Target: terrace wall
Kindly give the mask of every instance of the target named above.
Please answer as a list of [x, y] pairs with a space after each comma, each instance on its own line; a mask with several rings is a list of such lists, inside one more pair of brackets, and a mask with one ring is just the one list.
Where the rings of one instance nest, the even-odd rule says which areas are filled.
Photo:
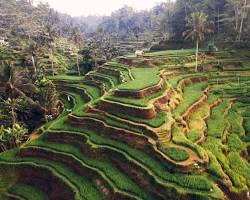
[[160, 151], [159, 150], [155, 142], [149, 138], [145, 136], [137, 134], [137, 133], [129, 131], [125, 129], [118, 128], [106, 125], [104, 122], [91, 118], [78, 118], [72, 115], [69, 115], [68, 119], [68, 123], [81, 127], [88, 128], [86, 129], [92, 130], [99, 133], [100, 135], [104, 135], [108, 138], [124, 142], [125, 143], [133, 148], [149, 153], [152, 157], [159, 161], [164, 165], [168, 167], [169, 170], [173, 169], [175, 171], [188, 172], [192, 171], [193, 167], [192, 163], [189, 165], [183, 165], [178, 163], [173, 160], [172, 160]]
[[65, 184], [52, 174], [49, 170], [38, 168], [33, 167], [29, 165], [23, 165], [18, 167], [19, 177], [18, 182], [30, 185], [32, 185], [40, 189], [45, 192], [48, 196], [50, 200], [56, 200], [60, 199], [61, 200], [65, 200], [74, 199], [74, 194]]
[[[77, 142], [77, 148], [84, 149], [84, 152], [88, 152], [95, 151], [95, 155], [97, 159], [100, 158], [105, 158], [109, 160], [118, 168], [129, 177], [138, 184], [141, 188], [145, 188], [154, 196], [158, 199], [164, 200], [169, 199], [174, 200], [178, 200], [182, 199], [174, 187], [163, 185], [159, 183], [153, 175], [152, 175], [145, 169], [139, 165], [129, 160], [125, 155], [121, 153], [105, 147], [96, 149], [92, 147], [87, 143], [86, 136], [82, 135], [77, 136], [74, 133], [74, 137], [69, 137], [69, 134], [65, 133], [56, 133], [51, 134], [47, 134], [46, 140], [52, 142], [58, 142], [75, 146]], [[190, 200], [193, 198], [187, 194], [183, 195], [183, 200]], [[93, 153], [85, 155], [93, 155]]]
[[157, 114], [155, 109], [154, 106], [146, 108], [142, 108], [128, 105], [118, 103], [104, 100], [100, 100], [99, 103], [98, 108], [107, 112], [119, 113], [131, 116], [145, 119], [151, 119], [157, 116], [155, 115]]
[[[76, 160], [75, 160], [68, 156], [64, 155], [58, 155], [52, 152], [49, 152], [49, 155], [47, 151], [40, 149], [36, 149], [34, 152], [34, 149], [24, 149], [21, 151], [21, 155], [25, 157], [38, 157], [55, 161], [56, 162], [62, 163], [71, 168], [76, 173], [81, 176], [86, 178], [92, 182], [94, 182], [94, 183], [101, 193], [107, 198], [113, 200], [117, 199], [122, 200], [135, 200], [135, 198], [129, 197], [114, 191], [114, 190], [104, 178], [96, 171], [84, 166]], [[62, 198], [59, 198], [56, 200], [61, 199], [66, 199], [64, 200], [75, 199], [73, 198], [66, 197]], [[53, 191], [56, 194], [66, 190], [58, 190], [57, 192]]]
[[165, 108], [165, 106], [168, 102], [169, 104], [171, 100], [175, 93], [176, 92], [172, 89], [169, 89], [169, 90], [166, 95], [163, 96], [157, 99], [154, 103], [155, 109], [156, 107], [157, 112], [163, 111], [165, 109], [163, 108], [162, 107], [163, 104]]
[[117, 77], [120, 83], [122, 83], [124, 81], [122, 76], [122, 72], [116, 69], [112, 69], [107, 67], [99, 67], [97, 70], [98, 73], [106, 74]]

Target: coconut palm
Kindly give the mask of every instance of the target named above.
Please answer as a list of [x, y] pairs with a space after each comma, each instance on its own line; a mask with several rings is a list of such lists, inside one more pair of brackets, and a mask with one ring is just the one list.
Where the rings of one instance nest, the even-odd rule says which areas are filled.
[[6, 133], [6, 128], [5, 130], [4, 126], [0, 126], [0, 151], [3, 152], [11, 148], [11, 146], [15, 146], [11, 143], [13, 143], [13, 137], [10, 135]]
[[21, 71], [15, 70], [14, 72], [12, 69], [8, 80], [6, 84], [6, 89], [10, 95], [11, 98], [13, 98], [16, 96], [20, 96], [26, 99], [29, 103], [34, 104], [35, 104], [34, 102], [28, 95], [36, 91], [37, 89], [30, 81], [27, 74], [28, 72], [25, 70], [19, 70]]
[[4, 100], [4, 105], [10, 113], [11, 117], [11, 120], [13, 126], [16, 122], [17, 117], [16, 114], [16, 109], [19, 99], [13, 99], [9, 98], [6, 100]]
[[187, 39], [192, 38], [192, 40], [196, 40], [196, 63], [195, 72], [199, 71], [198, 70], [198, 63], [199, 45], [199, 41], [203, 40], [205, 38], [205, 34], [213, 32], [212, 27], [211, 29], [212, 21], [209, 20], [207, 15], [205, 13], [199, 12], [193, 12], [187, 19], [187, 25], [186, 23], [187, 29], [183, 34], [186, 40]]
[[28, 103], [36, 108], [37, 108], [43, 112], [45, 112], [45, 110], [39, 103], [34, 101], [30, 96], [37, 91], [38, 91], [38, 88], [32, 83], [31, 82], [28, 76], [28, 71], [26, 70], [13, 70], [10, 68], [8, 68], [8, 79], [5, 84], [5, 89], [6, 93], [10, 99], [15, 99], [18, 97], [20, 97], [26, 100]]

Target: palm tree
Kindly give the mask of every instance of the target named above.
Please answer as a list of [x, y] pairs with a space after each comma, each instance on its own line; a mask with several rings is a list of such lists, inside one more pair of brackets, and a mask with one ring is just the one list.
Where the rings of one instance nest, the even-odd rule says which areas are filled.
[[185, 39], [193, 38], [191, 39], [196, 40], [196, 63], [195, 72], [199, 71], [198, 70], [198, 63], [199, 45], [199, 41], [203, 40], [205, 38], [205, 34], [213, 32], [214, 31], [210, 28], [212, 24], [212, 21], [209, 20], [207, 15], [205, 13], [201, 12], [193, 12], [187, 19], [187, 25], [186, 23], [187, 29], [183, 34], [185, 37]]
[[28, 130], [24, 127], [18, 124], [15, 124], [11, 127], [13, 128], [7, 128], [5, 129], [2, 125], [0, 128], [0, 145], [1, 151], [6, 151], [6, 150], [20, 146], [24, 138], [24, 137], [28, 132]]
[[17, 70], [13, 71], [10, 67], [9, 70], [10, 71], [6, 74], [10, 74], [9, 75], [7, 82], [5, 84], [5, 90], [11, 100], [15, 99], [16, 97], [20, 97], [24, 99], [31, 105], [35, 107], [44, 112], [45, 112], [45, 109], [38, 103], [33, 100], [30, 96], [32, 94], [37, 91], [38, 91], [38, 89], [35, 85], [31, 83], [29, 78], [27, 74], [28, 74], [27, 70]]
[[19, 99], [13, 99], [9, 98], [6, 100], [4, 100], [4, 106], [7, 107], [7, 111], [8, 109], [11, 115], [11, 122], [12, 126], [16, 123], [17, 119], [16, 109]]
[[79, 50], [81, 45], [82, 39], [81, 34], [78, 28], [79, 27], [74, 27], [72, 31], [72, 35], [71, 36], [72, 40], [75, 44], [77, 46], [78, 50], [77, 55], [76, 53], [77, 63], [78, 74], [80, 77], [80, 73], [79, 58]]
[[25, 70], [16, 71], [18, 70], [13, 71], [13, 69], [10, 74], [9, 78], [6, 84], [6, 89], [9, 93], [11, 98], [14, 98], [15, 95], [20, 96], [24, 98], [30, 102], [32, 104], [34, 104], [32, 99], [29, 96], [28, 98], [28, 94], [30, 94], [36, 91], [37, 89], [30, 81], [27, 75], [27, 71]]

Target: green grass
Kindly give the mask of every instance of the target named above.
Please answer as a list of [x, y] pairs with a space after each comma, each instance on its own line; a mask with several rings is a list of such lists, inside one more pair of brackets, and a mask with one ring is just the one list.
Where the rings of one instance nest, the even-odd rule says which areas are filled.
[[231, 134], [228, 138], [228, 146], [230, 151], [233, 151], [241, 153], [246, 147], [242, 140], [240, 139], [238, 135], [234, 134]]
[[132, 74], [130, 68], [129, 70], [129, 66], [119, 63], [118, 63], [114, 61], [106, 63], [106, 65], [104, 66], [120, 70], [125, 78], [126, 81], [133, 80], [134, 80], [134, 78]]
[[92, 72], [90, 73], [86, 76], [93, 78], [95, 80], [96, 80], [100, 81], [104, 83], [107, 91], [113, 88], [114, 87], [119, 84], [119, 80], [114, 76], [112, 76], [108, 75], [95, 72]]
[[124, 90], [136, 91], [140, 90], [157, 85], [159, 82], [160, 81], [159, 70], [158, 68], [132, 68], [131, 71], [133, 75], [135, 78], [135, 80], [130, 81], [120, 85], [117, 89]]
[[201, 133], [193, 131], [189, 132], [187, 134], [187, 139], [188, 139], [193, 142], [194, 142], [198, 141], [201, 137]]
[[82, 76], [76, 76], [62, 75], [59, 75], [55, 76], [47, 76], [48, 79], [53, 80], [61, 80], [76, 81], [80, 81], [84, 79], [84, 77]]
[[69, 94], [73, 98], [75, 102], [75, 107], [74, 105], [73, 112], [74, 114], [78, 114], [83, 112], [87, 102], [84, 101], [84, 99], [82, 99], [81, 95], [80, 95], [76, 93], [71, 92], [67, 92], [67, 94]]
[[184, 90], [183, 99], [181, 102], [174, 111], [174, 116], [177, 117], [183, 114], [192, 104], [196, 102], [202, 97], [204, 89], [207, 87], [207, 83], [206, 82], [202, 82], [200, 83], [195, 84], [185, 87]]
[[15, 168], [16, 167], [14, 167], [10, 165], [0, 165], [0, 199], [5, 199], [8, 188], [9, 188], [16, 184], [18, 178], [18, 174]]
[[216, 107], [212, 110], [212, 114], [208, 121], [208, 136], [210, 136], [218, 138], [222, 138], [225, 129], [227, 125], [227, 122], [225, 118], [224, 117], [224, 113], [228, 106], [229, 106], [229, 102], [228, 100], [224, 100], [220, 105]]
[[[248, 70], [250, 66], [249, 52], [242, 51], [222, 52], [217, 52], [211, 57], [205, 61], [204, 73], [193, 73], [195, 49], [186, 50], [180, 50], [146, 53], [145, 57], [152, 59], [152, 64], [158, 67], [151, 67], [147, 66], [138, 68], [118, 63], [119, 58], [104, 65], [105, 69], [90, 73], [100, 86], [106, 85], [106, 91], [104, 99], [113, 101], [125, 107], [132, 107], [136, 109], [145, 109], [150, 107], [152, 102], [164, 94], [170, 86], [180, 94], [176, 98], [183, 97], [177, 107], [168, 114], [160, 111], [154, 119], [144, 119], [133, 117], [128, 113], [122, 114], [116, 111], [107, 111], [111, 116], [107, 116], [103, 113], [84, 113], [86, 106], [92, 107], [97, 106], [99, 101], [103, 100], [101, 96], [101, 89], [89, 82], [84, 82], [84, 76], [73, 76], [61, 75], [48, 77], [58, 85], [65, 89], [60, 97], [65, 106], [64, 112], [55, 120], [45, 125], [42, 129], [47, 131], [37, 140], [25, 144], [20, 151], [31, 150], [35, 151], [42, 150], [48, 154], [45, 160], [38, 157], [17, 157], [18, 150], [2, 153], [0, 157], [0, 167], [8, 165], [9, 169], [0, 170], [0, 199], [7, 190], [27, 199], [46, 199], [41, 192], [31, 185], [16, 184], [18, 167], [22, 166], [49, 171], [75, 193], [77, 199], [103, 199], [93, 181], [101, 177], [118, 193], [136, 197], [135, 199], [154, 199], [148, 194], [149, 190], [155, 190], [156, 184], [164, 187], [170, 199], [184, 198], [201, 199], [223, 199], [223, 193], [216, 184], [221, 181], [227, 181], [228, 176], [233, 186], [228, 188], [232, 192], [239, 194], [249, 191], [250, 181], [250, 166], [245, 154], [249, 150], [250, 134], [250, 74]], [[209, 166], [201, 165], [201, 169], [190, 173], [182, 173], [171, 164], [163, 161], [149, 151], [146, 152], [137, 147], [133, 147], [118, 139], [110, 139], [109, 135], [104, 136], [101, 129], [95, 132], [86, 128], [81, 128], [67, 124], [67, 116], [69, 112], [65, 109], [72, 109], [75, 116], [103, 121], [107, 125], [135, 132], [141, 137], [145, 135], [150, 137], [158, 144], [158, 137], [150, 132], [143, 124], [157, 129], [169, 121], [168, 117], [174, 117], [176, 121], [171, 132], [171, 141], [186, 148], [172, 147], [159, 147], [161, 151], [174, 161], [181, 162], [190, 158], [186, 147], [192, 150], [203, 160], [209, 155]], [[167, 78], [167, 82], [162, 90], [141, 99], [112, 96], [113, 89], [135, 92], [155, 86], [160, 80], [160, 70], [171, 71], [175, 73]], [[189, 107], [201, 98], [204, 90], [208, 86], [212, 87], [205, 105], [201, 107], [193, 114], [198, 117], [190, 117], [190, 130], [186, 133], [183, 128], [184, 122], [181, 117]], [[69, 136], [82, 141], [82, 146], [86, 145], [91, 150], [101, 152], [101, 157], [93, 158], [70, 140], [62, 140], [61, 143], [49, 142], [45, 140], [44, 134], [61, 134], [61, 138]], [[75, 162], [96, 175], [93, 180], [86, 177], [81, 177], [62, 160], [63, 157]], [[127, 167], [136, 166], [135, 174], [145, 177], [145, 187], [138, 186], [131, 175], [126, 174], [125, 169], [119, 168], [115, 160], [119, 160]], [[208, 126], [207, 130], [203, 130], [205, 124], [197, 121], [201, 118], [206, 117], [208, 106], [216, 102], [219, 98], [223, 99], [222, 103], [213, 108], [210, 116], [206, 121]], [[217, 64], [218, 60], [221, 65], [228, 65], [227, 71], [219, 70], [215, 67], [208, 73], [206, 66]], [[207, 75], [208, 81], [188, 85], [193, 77], [202, 77]], [[205, 135], [204, 144], [195, 144], [202, 136], [202, 130]], [[68, 61], [58, 55], [58, 58], [64, 67]], [[42, 58], [44, 63], [50, 65], [48, 58]], [[127, 57], [136, 63], [135, 55]], [[71, 95], [72, 101], [68, 103], [66, 95]], [[54, 162], [55, 158], [59, 158], [58, 162]], [[92, 97], [86, 101], [86, 96]], [[185, 80], [186, 86], [181, 85]], [[164, 136], [164, 129], [160, 138]], [[228, 109], [232, 102], [232, 108]], [[145, 149], [150, 150], [147, 145]], [[135, 139], [131, 136], [131, 140]]]
[[250, 89], [249, 85], [248, 85], [245, 83], [239, 83], [241, 84], [235, 83], [225, 83], [217, 85], [212, 88], [211, 92], [215, 94], [225, 98], [240, 97], [244, 95], [249, 93]]
[[35, 168], [39, 168], [49, 170], [55, 176], [59, 178], [59, 180], [63, 182], [70, 188], [74, 191], [76, 200], [77, 199], [88, 199], [93, 200], [102, 199], [99, 192], [98, 191], [92, 184], [83, 177], [81, 177], [76, 174], [68, 167], [60, 163], [44, 159], [38, 158], [20, 158], [16, 157], [17, 150], [13, 150], [5, 153], [1, 155], [0, 163], [6, 164], [10, 164], [14, 166], [30, 166]]
[[100, 95], [100, 91], [97, 87], [85, 84], [72, 84], [70, 85], [85, 89], [90, 96], [95, 100], [99, 98], [100, 98], [101, 94]]
[[32, 200], [49, 200], [48, 196], [43, 192], [41, 190], [30, 185], [24, 184], [19, 183], [9, 189], [9, 193], [12, 194], [16, 195], [25, 199]]
[[206, 151], [200, 146], [194, 143], [187, 139], [183, 132], [182, 132], [181, 128], [177, 127], [172, 130], [172, 141], [177, 144], [185, 146], [192, 149], [193, 150], [198, 154], [198, 156], [202, 158], [203, 159], [204, 159], [206, 155]]
[[162, 51], [154, 52], [146, 53], [146, 56], [174, 56], [172, 55], [177, 56], [183, 56], [195, 54], [195, 50], [193, 49], [184, 49], [182, 50], [170, 50]]
[[214, 103], [214, 102], [218, 100], [218, 96], [213, 94], [209, 94], [207, 99], [206, 102], [206, 103], [210, 105]]
[[227, 149], [228, 148], [224, 145], [220, 143], [222, 142], [220, 140], [213, 137], [207, 137], [206, 143], [202, 146], [212, 152], [213, 154], [219, 162], [223, 170], [229, 177], [233, 184], [233, 190], [236, 192], [242, 192], [242, 190], [246, 190], [246, 182], [245, 182], [243, 177], [237, 173], [232, 168], [231, 170], [230, 163], [227, 156], [223, 153], [223, 149]]
[[109, 112], [112, 114], [118, 117], [132, 121], [143, 124], [148, 125], [152, 127], [157, 128], [164, 124], [168, 119], [167, 118], [165, 113], [163, 112], [158, 113], [156, 117], [152, 119], [144, 119], [135, 117], [131, 117], [131, 116], [115, 112]]
[[145, 135], [156, 139], [154, 134], [153, 136], [152, 133], [141, 127], [140, 129], [140, 126], [136, 127], [130, 124], [123, 123], [123, 121], [119, 120], [119, 117], [117, 120], [116, 116], [112, 116], [110, 117], [101, 115], [101, 114], [88, 113], [85, 113], [81, 114], [81, 117], [85, 117], [97, 119], [102, 121], [106, 123], [107, 125], [115, 127], [120, 128], [131, 131]]
[[92, 170], [97, 172], [107, 180], [111, 185], [111, 186], [115, 187], [123, 192], [128, 192], [135, 195], [140, 197], [143, 199], [153, 199], [141, 189], [128, 177], [122, 173], [114, 166], [109, 162], [103, 159], [91, 159], [88, 157], [84, 155], [76, 148], [72, 146], [68, 145], [53, 143], [40, 141], [36, 141], [36, 142], [29, 144], [28, 146], [32, 147], [32, 149], [45, 149], [48, 153], [55, 151], [55, 152], [58, 156], [63, 155], [65, 155], [72, 158], [82, 165], [87, 167], [91, 172]]
[[138, 99], [132, 98], [119, 97], [113, 96], [106, 96], [105, 99], [122, 103], [130, 104], [135, 106], [146, 107], [148, 106], [150, 101], [157, 98], [158, 97], [159, 97], [164, 94], [165, 90], [166, 91], [168, 87], [165, 83], [161, 91], [155, 93], [145, 97], [145, 98]]
[[187, 160], [189, 157], [189, 156], [188, 152], [182, 149], [175, 147], [169, 147], [167, 148], [161, 148], [162, 151], [173, 160], [178, 162]]
[[222, 168], [222, 167], [214, 154], [209, 150], [207, 150], [207, 151], [209, 158], [209, 162], [210, 160], [208, 168], [209, 173], [211, 173], [211, 175], [215, 176], [220, 179], [225, 179], [226, 175]]
[[[134, 160], [136, 160], [132, 162], [138, 162], [142, 164], [144, 166], [151, 170], [156, 174], [158, 178], [164, 180], [177, 184], [182, 187], [204, 191], [208, 191], [213, 187], [211, 182], [206, 179], [205, 177], [194, 175], [188, 176], [181, 174], [177, 173], [173, 174], [169, 173], [164, 166], [163, 166], [146, 154], [144, 153], [127, 146], [127, 145], [121, 143], [113, 140], [107, 139], [97, 135], [93, 132], [84, 130], [77, 128], [64, 125], [64, 130], [73, 131], [77, 132], [81, 131], [80, 135], [86, 135], [93, 144], [94, 142], [94, 146], [99, 145], [97, 146], [102, 146], [106, 148], [110, 148], [121, 153], [126, 153], [127, 155], [128, 156]], [[57, 124], [58, 128], [59, 128], [63, 125]], [[60, 123], [64, 122], [63, 121], [62, 119]], [[53, 128], [57, 128], [56, 126]]]
[[242, 175], [247, 182], [247, 183], [249, 187], [250, 181], [250, 166], [248, 162], [242, 158], [241, 158], [239, 154], [235, 152], [230, 152], [232, 153], [229, 153], [228, 157], [230, 164], [230, 165], [234, 171], [235, 171], [241, 175]]
[[247, 117], [245, 118], [244, 119], [243, 125], [246, 135], [249, 139], [250, 141], [250, 117]]
[[171, 77], [168, 79], [169, 84], [174, 88], [176, 88], [179, 82], [182, 80], [191, 76], [190, 74], [185, 74], [183, 75], [179, 75]]

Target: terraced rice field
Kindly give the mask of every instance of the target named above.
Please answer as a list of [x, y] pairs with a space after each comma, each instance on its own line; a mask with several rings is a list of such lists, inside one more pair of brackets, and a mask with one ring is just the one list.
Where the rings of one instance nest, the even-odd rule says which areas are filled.
[[39, 135], [33, 136], [19, 149], [11, 150], [0, 155], [0, 199], [69, 200], [91, 200], [106, 199], [123, 200], [127, 199], [146, 200], [185, 200], [231, 199], [244, 200], [249, 199], [250, 181], [250, 166], [249, 162], [250, 144], [250, 89], [249, 52], [241, 55], [237, 52], [219, 52], [209, 56], [208, 60], [201, 66], [199, 73], [194, 73], [194, 52], [189, 50], [148, 53], [144, 58], [122, 57], [109, 62], [83, 77], [65, 76], [50, 77], [55, 83], [61, 95], [61, 99], [64, 104], [64, 112], [55, 120], [40, 128]]

